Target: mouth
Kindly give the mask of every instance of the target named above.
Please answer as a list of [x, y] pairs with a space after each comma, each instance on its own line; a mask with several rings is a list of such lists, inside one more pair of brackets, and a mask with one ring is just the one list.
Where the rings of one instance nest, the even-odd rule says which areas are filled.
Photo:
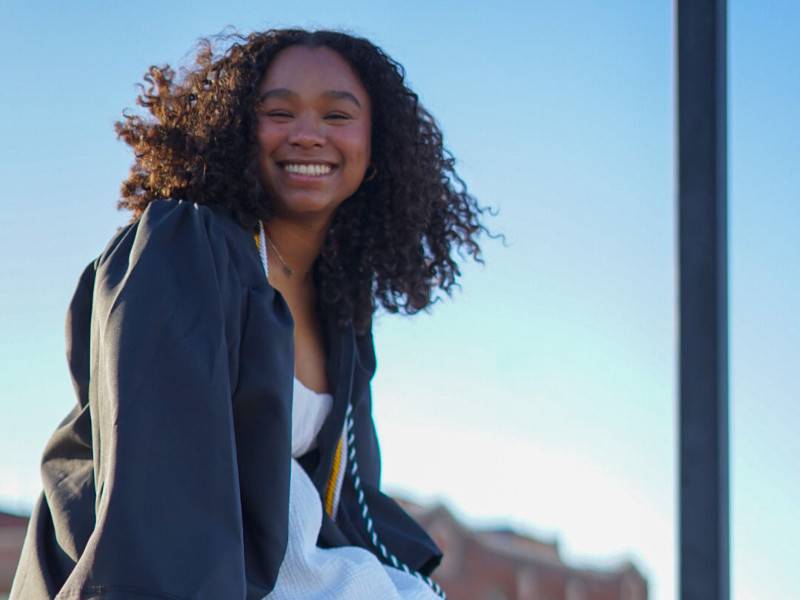
[[323, 177], [332, 173], [336, 170], [337, 166], [333, 164], [322, 162], [311, 163], [305, 162], [299, 162], [283, 161], [278, 163], [279, 167], [286, 172], [292, 175], [308, 177]]

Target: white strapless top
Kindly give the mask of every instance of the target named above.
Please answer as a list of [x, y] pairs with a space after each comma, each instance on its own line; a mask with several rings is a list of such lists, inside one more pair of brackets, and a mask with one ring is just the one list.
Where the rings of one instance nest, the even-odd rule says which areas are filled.
[[332, 409], [333, 399], [331, 394], [317, 392], [306, 387], [296, 376], [294, 380], [292, 415], [292, 456], [296, 458], [315, 448], [317, 444], [316, 440], [325, 420]]
[[313, 483], [295, 458], [316, 447], [316, 438], [332, 406], [332, 395], [312, 391], [295, 378], [294, 384], [292, 419], [292, 456], [289, 507], [288, 541], [285, 556], [280, 568], [275, 587], [263, 600], [397, 600], [440, 600], [426, 584], [419, 579], [398, 569], [382, 564], [374, 554], [360, 547], [350, 546], [322, 549], [316, 545], [322, 522], [323, 511], [321, 498]]

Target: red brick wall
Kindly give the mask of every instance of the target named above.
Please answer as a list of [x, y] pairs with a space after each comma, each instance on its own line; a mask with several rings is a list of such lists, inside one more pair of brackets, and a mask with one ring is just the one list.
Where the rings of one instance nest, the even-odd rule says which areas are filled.
[[28, 518], [0, 512], [0, 596], [9, 593], [13, 577], [18, 563], [27, 526]]

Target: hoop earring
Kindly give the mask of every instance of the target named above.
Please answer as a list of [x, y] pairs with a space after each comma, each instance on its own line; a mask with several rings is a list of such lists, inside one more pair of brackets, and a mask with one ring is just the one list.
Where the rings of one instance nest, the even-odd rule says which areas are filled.
[[[369, 182], [373, 180], [376, 176], [378, 172], [377, 168], [372, 165], [370, 165], [367, 176], [364, 179], [365, 182]], [[371, 173], [370, 174], [369, 169], [371, 169]]]

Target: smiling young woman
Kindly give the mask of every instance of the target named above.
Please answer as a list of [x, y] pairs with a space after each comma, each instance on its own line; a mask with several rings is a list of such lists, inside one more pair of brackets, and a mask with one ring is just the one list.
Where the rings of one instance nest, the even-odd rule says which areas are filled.
[[34, 510], [10, 598], [55, 598], [213, 600], [223, 599], [421, 599], [445, 595], [430, 577], [442, 553], [413, 519], [380, 490], [380, 459], [369, 388], [376, 366], [371, 327], [376, 308], [412, 314], [433, 304], [437, 288], [448, 294], [460, 273], [451, 252], [463, 249], [479, 262], [482, 206], [466, 191], [436, 124], [404, 82], [403, 68], [368, 40], [336, 32], [291, 29], [236, 36], [221, 55], [204, 41], [193, 66], [179, 80], [169, 67], [150, 67], [139, 102], [151, 116], [127, 115], [116, 130], [136, 155], [119, 204], [133, 216], [82, 274], [68, 312], [68, 358], [78, 400], [47, 444], [42, 461], [43, 491]]

